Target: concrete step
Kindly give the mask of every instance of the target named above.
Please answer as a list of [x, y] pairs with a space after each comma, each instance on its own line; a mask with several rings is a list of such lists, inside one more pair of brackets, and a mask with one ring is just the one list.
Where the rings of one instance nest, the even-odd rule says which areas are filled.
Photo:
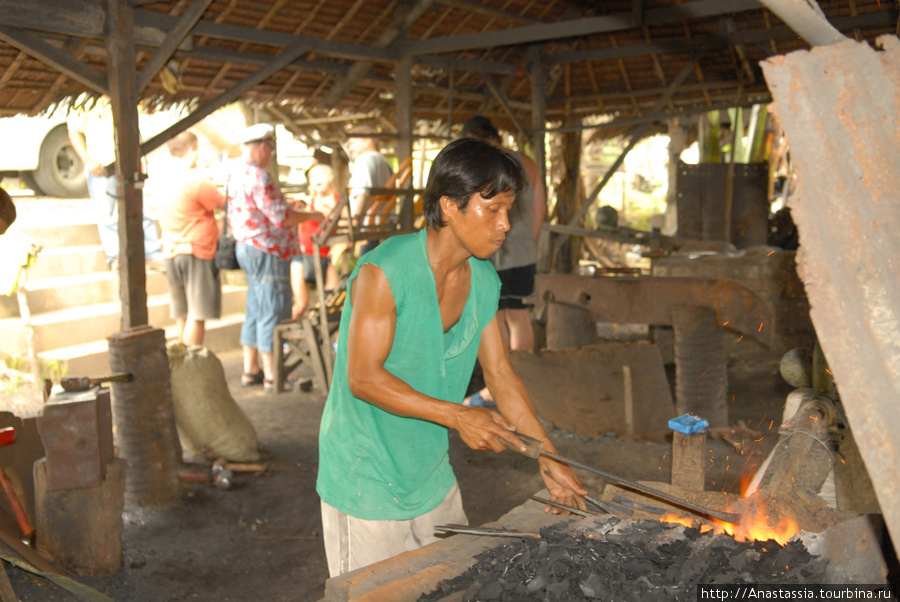
[[[109, 373], [108, 341], [104, 339], [39, 353], [41, 359], [58, 365], [62, 375], [73, 376], [98, 376]], [[240, 333], [244, 318], [243, 313], [224, 315], [220, 320], [207, 321], [206, 326], [206, 334], [204, 344], [215, 353], [223, 353], [240, 347]], [[165, 329], [167, 342], [175, 340], [176, 327], [170, 326]]]
[[[117, 273], [105, 271], [38, 280], [28, 279], [26, 286], [26, 295], [32, 316], [62, 310], [67, 308], [112, 302], [118, 303], [120, 296], [120, 281]], [[168, 293], [166, 274], [150, 270], [146, 276], [146, 290], [149, 297]]]
[[54, 226], [23, 228], [23, 232], [32, 238], [45, 249], [87, 245], [100, 245], [99, 234], [96, 223], [73, 223], [64, 227]]
[[[79, 307], [74, 307], [32, 316], [35, 346], [39, 353], [50, 350], [102, 340], [121, 329], [121, 303], [118, 300]], [[24, 323], [19, 317], [0, 320], [0, 353], [17, 356], [26, 356], [27, 352]], [[147, 303], [149, 324], [154, 326], [165, 327], [174, 323], [169, 314], [169, 294], [149, 295]], [[222, 315], [242, 313], [245, 308], [246, 288], [223, 285], [222, 300]]]
[[38, 257], [36, 264], [27, 271], [28, 282], [68, 276], [75, 274], [87, 274], [105, 272], [109, 272], [100, 243], [54, 248], [46, 248], [42, 250]]

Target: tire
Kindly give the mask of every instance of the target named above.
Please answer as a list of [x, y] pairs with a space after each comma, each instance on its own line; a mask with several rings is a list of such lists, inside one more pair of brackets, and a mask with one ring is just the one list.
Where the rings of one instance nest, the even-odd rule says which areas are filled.
[[33, 171], [22, 171], [19, 175], [26, 186], [32, 190], [36, 196], [45, 196], [46, 194], [40, 187], [35, 180]]
[[60, 124], [50, 131], [41, 145], [38, 168], [32, 174], [34, 182], [41, 191], [47, 195], [64, 198], [82, 198], [88, 196], [87, 185], [83, 162], [74, 149], [69, 139], [67, 128], [64, 124]]

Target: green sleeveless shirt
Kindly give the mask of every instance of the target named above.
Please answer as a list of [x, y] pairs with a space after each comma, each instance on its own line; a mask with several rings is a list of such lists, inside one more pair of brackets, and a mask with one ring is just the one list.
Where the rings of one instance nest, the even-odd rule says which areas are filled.
[[482, 331], [496, 315], [499, 295], [499, 280], [490, 262], [472, 257], [468, 260], [471, 273], [470, 292], [461, 318], [447, 333], [443, 331], [434, 278], [427, 256], [425, 229], [416, 233], [392, 237], [364, 256], [350, 278], [340, 326], [339, 344], [333, 377], [320, 428], [317, 491], [323, 501], [348, 515], [367, 520], [407, 520], [431, 511], [440, 504], [455, 482], [448, 455], [448, 436], [446, 427], [419, 419], [396, 416], [352, 395], [348, 385], [346, 347], [352, 310], [349, 293], [360, 266], [369, 263], [380, 267], [389, 282], [397, 313], [394, 342], [383, 367], [419, 392], [441, 400], [462, 403], [474, 366]]

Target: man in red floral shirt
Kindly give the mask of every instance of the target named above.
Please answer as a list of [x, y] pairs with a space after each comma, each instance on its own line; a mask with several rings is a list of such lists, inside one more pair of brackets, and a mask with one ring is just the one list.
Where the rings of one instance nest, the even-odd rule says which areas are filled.
[[290, 278], [290, 259], [299, 253], [297, 226], [308, 219], [321, 220], [325, 218], [320, 212], [299, 212], [292, 209], [266, 168], [275, 156], [275, 128], [269, 124], [257, 124], [246, 129], [242, 137], [243, 158], [241, 162], [230, 171], [227, 188], [228, 218], [237, 242], [236, 251], [237, 260], [247, 278], [246, 312], [240, 339], [243, 350], [243, 368], [242, 385], [247, 386], [263, 383], [266, 391], [274, 391], [273, 370], [273, 329], [278, 323], [291, 318], [292, 298]]

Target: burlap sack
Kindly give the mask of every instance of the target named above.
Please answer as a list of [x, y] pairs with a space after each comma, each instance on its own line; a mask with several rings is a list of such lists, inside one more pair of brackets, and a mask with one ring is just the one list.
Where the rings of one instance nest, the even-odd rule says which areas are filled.
[[237, 462], [247, 462], [259, 460], [261, 455], [257, 447], [257, 435], [251, 422], [229, 392], [222, 365], [214, 353], [204, 347], [194, 346], [188, 347], [180, 343], [172, 343], [167, 346], [176, 429], [183, 448], [192, 453], [199, 453], [206, 448], [217, 457]]

